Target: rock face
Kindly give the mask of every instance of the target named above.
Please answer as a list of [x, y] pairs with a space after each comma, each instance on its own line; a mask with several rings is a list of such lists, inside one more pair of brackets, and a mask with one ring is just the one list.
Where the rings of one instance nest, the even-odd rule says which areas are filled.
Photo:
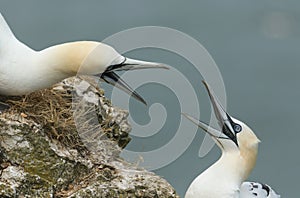
[[179, 197], [167, 181], [152, 173], [128, 163], [119, 157], [122, 148], [126, 146], [130, 140], [128, 134], [131, 128], [127, 121], [128, 112], [112, 106], [104, 96], [102, 91], [89, 79], [71, 78], [57, 85], [53, 89], [43, 90], [23, 97], [1, 98], [12, 107], [0, 114], [0, 197], [106, 197], [110, 198], [117, 197]]

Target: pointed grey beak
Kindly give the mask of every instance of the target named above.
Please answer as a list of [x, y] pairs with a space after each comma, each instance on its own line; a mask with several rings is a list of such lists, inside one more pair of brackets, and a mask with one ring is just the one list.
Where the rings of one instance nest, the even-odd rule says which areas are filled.
[[123, 82], [122, 78], [115, 73], [111, 71], [112, 72], [106, 72], [102, 73], [101, 77], [100, 78], [107, 83], [119, 88], [120, 89], [127, 93], [127, 94], [131, 95], [137, 100], [141, 102], [145, 105], [147, 105], [146, 101], [136, 92], [124, 81]]
[[202, 81], [206, 88], [208, 92], [214, 111], [216, 117], [219, 125], [222, 130], [222, 133], [226, 135], [229, 138], [238, 146], [237, 137], [236, 138], [236, 133], [240, 132], [241, 128], [242, 127], [238, 124], [233, 122], [233, 121], [229, 115], [224, 109], [217, 99], [213, 92], [210, 88], [208, 84], [204, 81]]
[[146, 101], [136, 92], [124, 81], [113, 71], [124, 71], [133, 70], [144, 69], [155, 68], [168, 69], [170, 68], [166, 65], [161, 63], [156, 63], [137, 60], [131, 59], [124, 57], [119, 57], [124, 59], [121, 61], [123, 62], [109, 66], [100, 76], [101, 79], [110, 84], [119, 88], [128, 94], [133, 96], [136, 99], [146, 105], [147, 105]]
[[111, 68], [110, 69], [114, 71], [126, 71], [130, 70], [147, 69], [151, 68], [162, 69], [169, 69], [169, 66], [165, 64], [152, 62], [148, 62], [144, 61], [136, 60], [124, 57], [124, 61], [120, 64], [110, 66]]
[[182, 113], [182, 115], [195, 124], [200, 128], [202, 129], [210, 135], [211, 137], [215, 138], [230, 139], [221, 132], [216, 129], [215, 129], [211, 127], [205, 123], [201, 121], [200, 121], [193, 117], [185, 113]]
[[233, 122], [233, 121], [229, 115], [218, 101], [212, 90], [210, 88], [208, 84], [204, 81], [202, 81], [206, 88], [208, 92], [215, 115], [218, 121], [218, 123], [221, 129], [221, 131], [218, 130], [211, 127], [203, 122], [196, 119], [186, 114], [183, 114], [186, 118], [190, 120], [213, 137], [215, 138], [228, 139], [232, 140], [238, 147], [237, 136], [236, 138], [236, 133], [240, 132], [241, 128], [242, 127], [238, 124]]

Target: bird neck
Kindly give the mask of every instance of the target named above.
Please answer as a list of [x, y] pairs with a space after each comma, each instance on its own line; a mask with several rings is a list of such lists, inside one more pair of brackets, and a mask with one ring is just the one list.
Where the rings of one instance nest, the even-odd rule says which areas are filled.
[[58, 72], [67, 76], [73, 76], [77, 74], [83, 73], [88, 75], [89, 74], [94, 74], [98, 72], [97, 70], [96, 72], [97, 66], [92, 63], [93, 50], [99, 45], [99, 43], [90, 41], [79, 41], [77, 42], [72, 42], [53, 46], [45, 49], [39, 52], [40, 53], [41, 61], [46, 67]]
[[235, 153], [223, 153], [220, 159], [216, 162], [200, 175], [205, 176], [202, 178], [209, 178], [209, 179], [214, 187], [214, 188], [217, 186], [216, 183], [221, 186], [227, 185], [227, 189], [237, 189], [248, 175], [247, 171], [245, 171], [244, 167], [246, 163], [245, 162], [244, 160], [239, 154]]
[[220, 159], [198, 176], [192, 183], [189, 188], [186, 197], [190, 197], [187, 195], [193, 195], [205, 197], [233, 197], [237, 195], [241, 184], [249, 175], [255, 164], [257, 151], [256, 153], [255, 150], [251, 153], [246, 153], [242, 150], [238, 150], [234, 151], [226, 152], [223, 151], [222, 155]]
[[16, 39], [14, 35], [4, 18], [0, 13], [0, 39], [1, 45], [5, 44], [11, 41]]
[[105, 68], [101, 67], [102, 62], [99, 63], [99, 58], [101, 61], [101, 55], [105, 55], [102, 50], [93, 50], [100, 44], [97, 42], [90, 42], [86, 41], [67, 43], [50, 47], [40, 51], [35, 51], [16, 39], [16, 41], [0, 48], [0, 68], [2, 73], [0, 73], [0, 86], [5, 85], [7, 86], [2, 86], [1, 93], [8, 95], [21, 95], [38, 90], [50, 87], [54, 84], [59, 82], [64, 79], [70, 77], [80, 74], [90, 75], [102, 73]]
[[0, 52], [2, 57], [1, 58], [4, 56], [7, 56], [14, 57], [14, 54], [25, 51], [26, 52], [32, 52], [32, 49], [31, 49], [17, 39], [7, 23], [3, 16], [0, 13]]
[[221, 157], [212, 167], [213, 169], [217, 169], [220, 171], [224, 171], [222, 172], [224, 173], [219, 175], [223, 175], [224, 179], [231, 179], [236, 185], [240, 186], [242, 182], [246, 180], [255, 166], [257, 154], [257, 148], [252, 148], [254, 149], [243, 149], [236, 151], [227, 152], [223, 152]]
[[258, 149], [253, 149], [252, 151], [246, 150], [242, 150], [226, 152], [223, 152], [221, 158], [214, 164], [210, 167], [214, 170], [211, 171], [215, 171], [222, 172], [219, 176], [224, 177], [224, 179], [229, 178], [233, 181], [239, 185], [246, 179], [247, 179], [249, 175], [254, 167], [256, 162], [257, 150]]

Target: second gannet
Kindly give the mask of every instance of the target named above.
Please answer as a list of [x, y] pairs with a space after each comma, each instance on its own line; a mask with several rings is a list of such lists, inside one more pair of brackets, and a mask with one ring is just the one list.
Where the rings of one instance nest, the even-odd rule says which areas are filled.
[[185, 198], [279, 198], [280, 196], [276, 194], [276, 192], [267, 185], [255, 182], [244, 182], [247, 178], [255, 165], [258, 151], [258, 145], [260, 141], [251, 129], [244, 123], [230, 116], [223, 108], [206, 82], [203, 81], [209, 95], [214, 111], [216, 117], [218, 121], [221, 131], [217, 130], [198, 120], [188, 115], [183, 113], [183, 115], [197, 125], [211, 136], [218, 146], [222, 151], [222, 155], [219, 160], [194, 179], [194, 180], [190, 185], [186, 193]]
[[23, 95], [40, 89], [47, 88], [56, 83], [66, 78], [77, 75], [91, 75], [98, 76], [104, 81], [120, 88], [126, 92], [133, 95], [133, 97], [145, 104], [144, 99], [139, 95], [116, 74], [115, 71], [120, 71], [140, 69], [151, 68], [168, 68], [163, 64], [130, 59], [121, 55], [110, 46], [99, 42], [91, 41], [82, 41], [66, 43], [50, 47], [40, 51], [35, 51], [18, 40], [13, 33], [0, 12], [0, 95]]

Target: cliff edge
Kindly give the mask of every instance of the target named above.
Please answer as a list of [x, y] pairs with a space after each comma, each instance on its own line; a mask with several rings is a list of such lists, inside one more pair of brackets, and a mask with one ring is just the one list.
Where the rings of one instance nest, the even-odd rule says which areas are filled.
[[127, 120], [128, 112], [112, 106], [109, 100], [104, 97], [104, 93], [91, 78], [70, 78], [56, 85], [52, 89], [43, 90], [21, 97], [1, 97], [1, 101], [9, 105], [11, 108], [0, 113], [0, 197], [104, 197], [110, 198], [119, 197], [147, 197], [151, 198], [158, 197], [179, 197], [169, 183], [164, 179], [133, 164], [127, 162], [119, 156], [120, 152], [130, 141], [129, 133], [131, 128]]

